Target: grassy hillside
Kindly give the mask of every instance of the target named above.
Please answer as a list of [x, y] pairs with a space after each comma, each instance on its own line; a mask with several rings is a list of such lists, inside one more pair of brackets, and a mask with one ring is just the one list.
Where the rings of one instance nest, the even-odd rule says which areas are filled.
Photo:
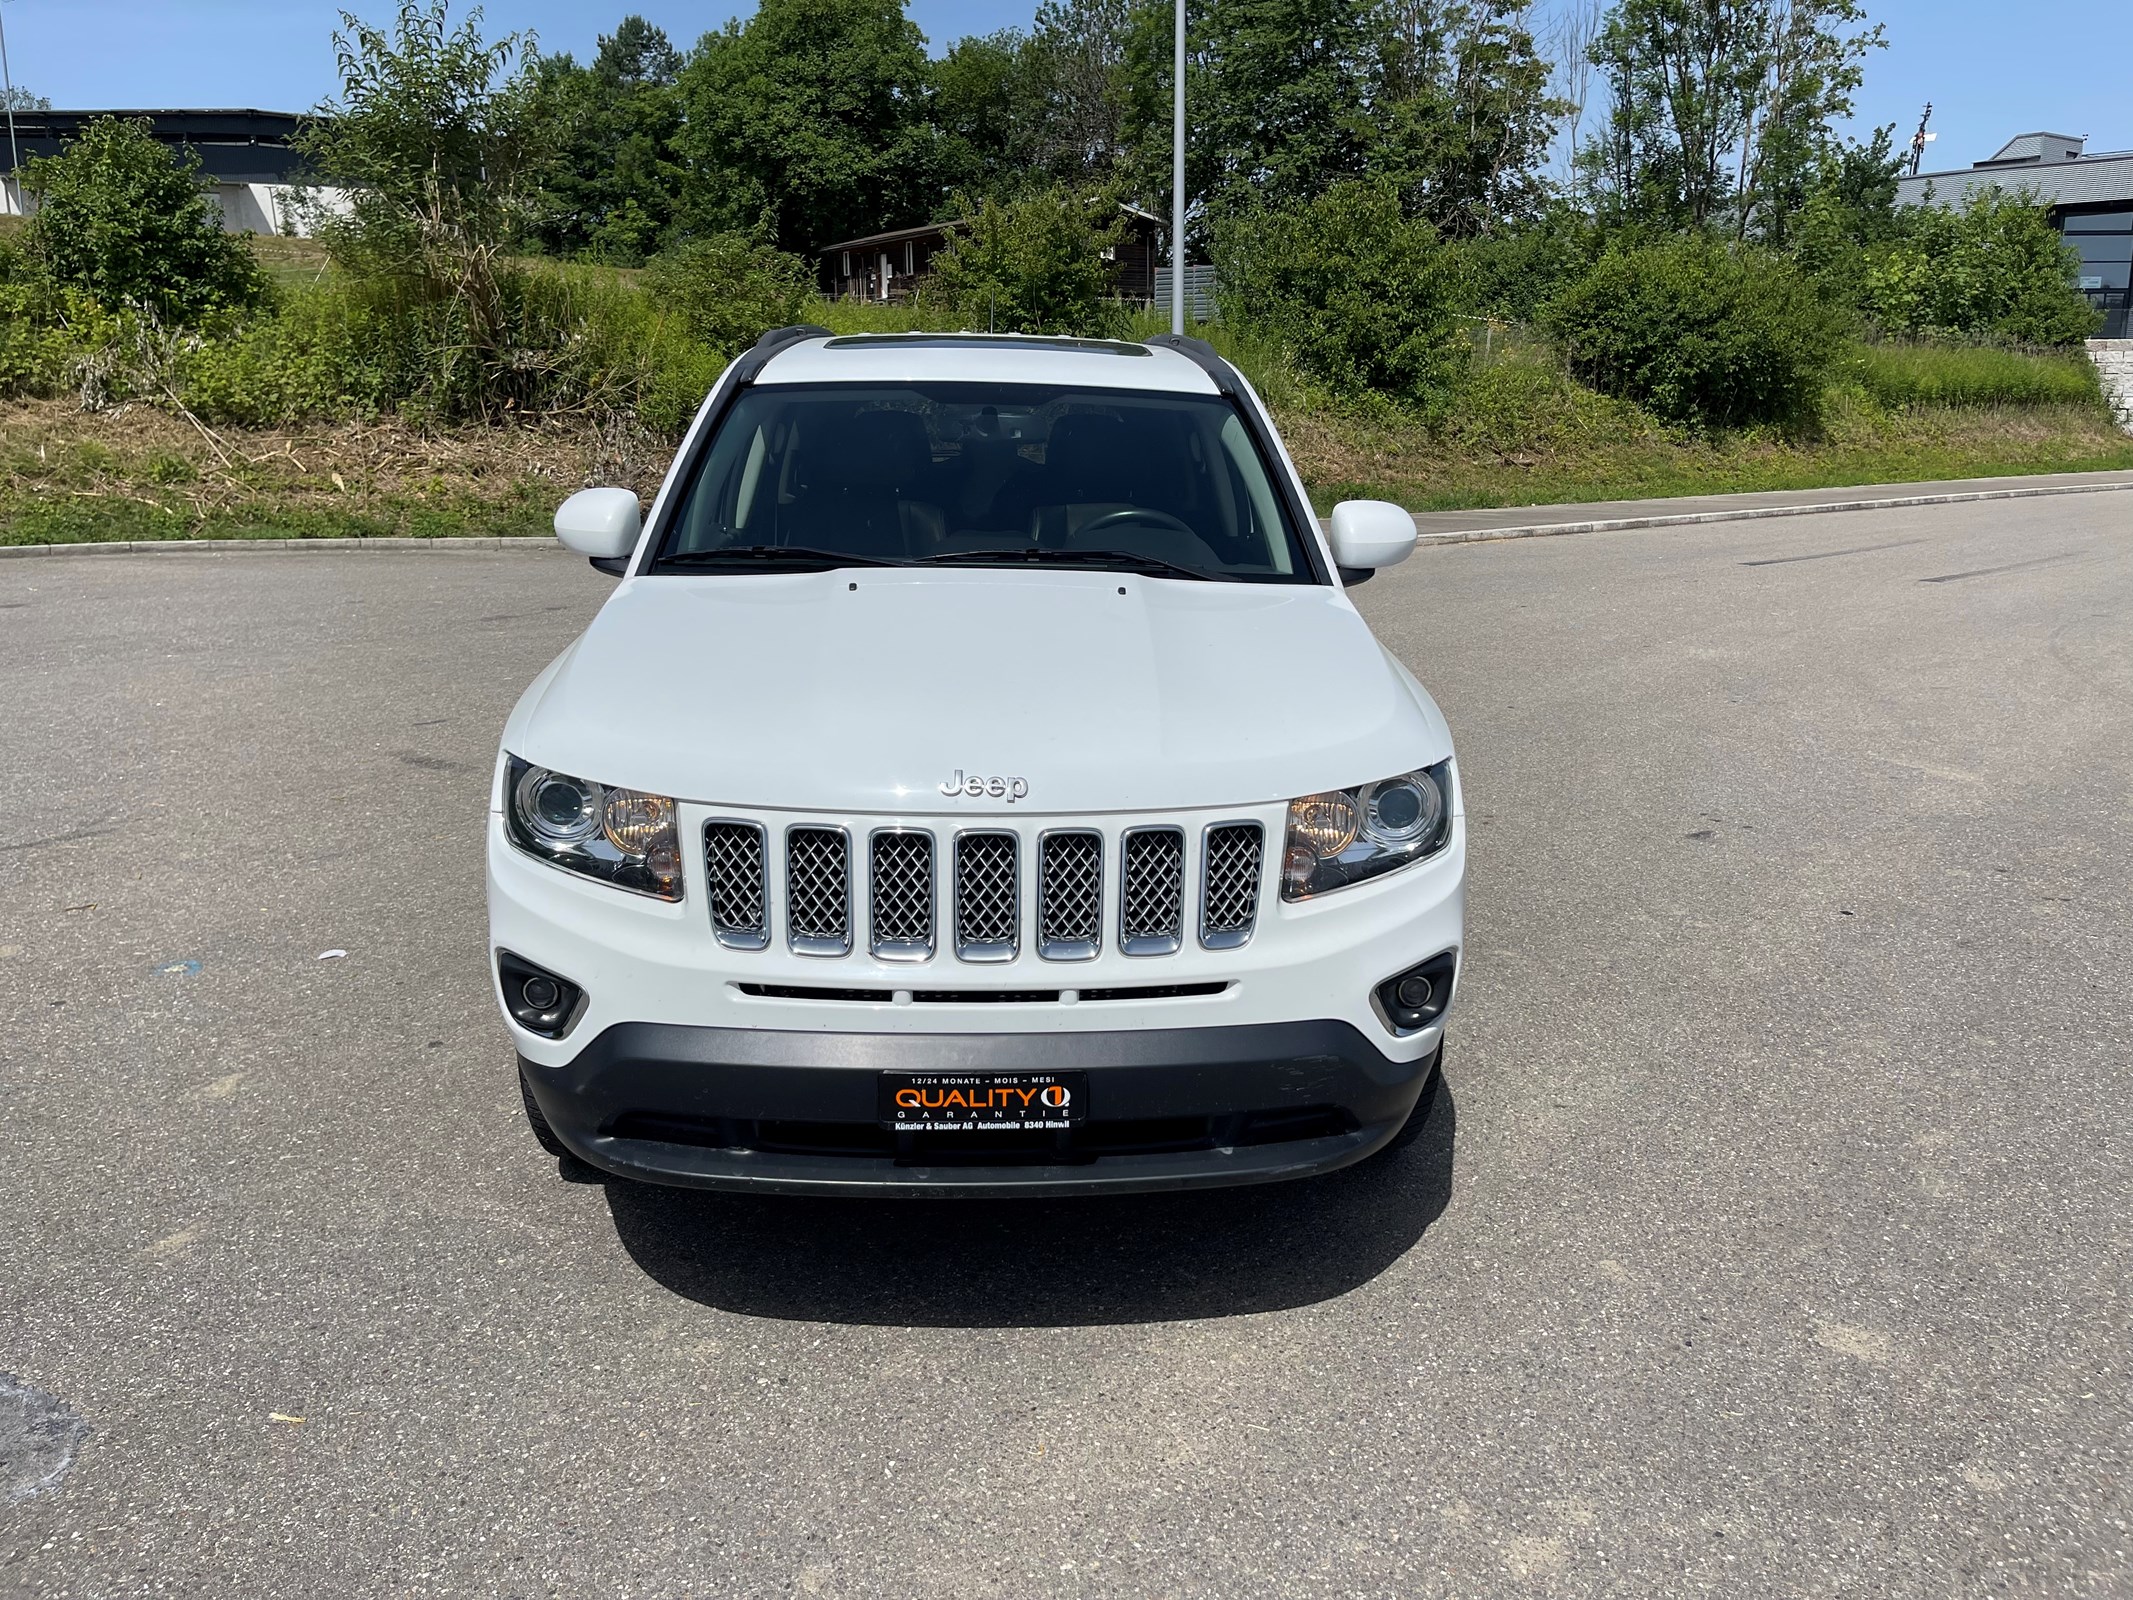
[[[0, 544], [219, 537], [544, 535], [557, 502], [586, 483], [625, 482], [649, 496], [669, 458], [661, 441], [571, 421], [497, 428], [419, 429], [390, 418], [283, 429], [200, 428], [147, 404], [91, 413], [60, 399], [0, 403]], [[2088, 406], [1932, 408], [1888, 412], [1857, 405], [1832, 418], [1826, 437], [1810, 443], [1746, 436], [1701, 440], [1673, 437], [1648, 425], [1614, 432], [1566, 410], [1559, 427], [1506, 435], [1275, 405], [1286, 438], [1322, 510], [1343, 497], [1387, 498], [1423, 510], [2133, 467], [2133, 442]]]
[[[84, 410], [81, 397], [99, 398], [62, 355], [46, 364], [63, 378], [0, 402], [0, 544], [87, 540], [546, 533], [554, 504], [586, 483], [621, 482], [649, 494], [667, 465], [675, 432], [718, 367], [716, 356], [661, 325], [658, 338], [617, 362], [649, 363], [639, 386], [660, 393], [661, 414], [582, 405], [495, 425], [434, 426], [351, 400], [284, 427], [243, 427], [226, 420], [275, 383], [333, 385], [336, 363], [365, 352], [290, 357], [288, 339], [307, 327], [294, 315], [253, 328], [187, 390], [182, 349], [149, 398]], [[1685, 432], [1570, 381], [1543, 341], [1491, 336], [1460, 386], [1427, 409], [1328, 394], [1301, 376], [1280, 350], [1250, 346], [1214, 326], [1198, 329], [1241, 366], [1270, 404], [1320, 508], [1353, 496], [1391, 499], [1419, 510], [2133, 467], [2133, 440], [2112, 426], [2084, 358], [1926, 345], [1857, 345], [1846, 354], [1814, 425], [1791, 431]], [[657, 310], [630, 272], [555, 268], [582, 287], [591, 338], [619, 316], [613, 347]], [[315, 243], [267, 238], [253, 246], [294, 307], [331, 305], [330, 269]], [[924, 316], [910, 307], [814, 302], [800, 314], [846, 333], [920, 327]], [[1166, 326], [1158, 314], [1141, 314], [1131, 330], [1143, 336]]]

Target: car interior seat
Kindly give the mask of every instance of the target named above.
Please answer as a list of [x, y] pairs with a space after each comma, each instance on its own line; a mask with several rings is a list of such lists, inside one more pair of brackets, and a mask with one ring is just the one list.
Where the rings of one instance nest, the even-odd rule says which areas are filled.
[[1089, 530], [1104, 518], [1135, 508], [1175, 515], [1180, 477], [1191, 469], [1186, 457], [1168, 448], [1171, 441], [1162, 434], [1112, 415], [1076, 412], [1058, 419], [1047, 445], [1043, 500], [1032, 521], [1037, 544], [1066, 549], [1122, 550], [1189, 567], [1218, 571], [1223, 565], [1208, 544], [1195, 533], [1154, 521], [1120, 520]]
[[935, 466], [924, 420], [914, 412], [876, 409], [861, 411], [835, 436], [816, 438], [803, 446], [808, 459], [803, 484], [781, 520], [786, 544], [824, 548], [862, 556], [897, 559], [929, 554], [937, 546], [944, 526], [941, 508], [930, 499]]

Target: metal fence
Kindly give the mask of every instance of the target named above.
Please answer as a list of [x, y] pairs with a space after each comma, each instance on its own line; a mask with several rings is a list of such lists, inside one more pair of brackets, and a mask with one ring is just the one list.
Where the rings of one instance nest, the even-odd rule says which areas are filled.
[[[1188, 265], [1184, 268], [1186, 308], [1190, 318], [1203, 321], [1213, 319], [1216, 314], [1215, 293], [1215, 269], [1210, 265]], [[1156, 310], [1167, 310], [1171, 303], [1171, 268], [1157, 267], [1153, 303]]]

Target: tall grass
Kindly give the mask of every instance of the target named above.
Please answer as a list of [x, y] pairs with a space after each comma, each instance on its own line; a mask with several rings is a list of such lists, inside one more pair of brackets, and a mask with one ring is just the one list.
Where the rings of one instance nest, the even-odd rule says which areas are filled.
[[1840, 361], [1836, 378], [1855, 383], [1876, 403], [1891, 411], [1927, 407], [2025, 406], [2100, 404], [2100, 392], [2094, 367], [2081, 353], [2030, 353], [2005, 348], [1919, 343], [1867, 343], [1854, 346]]
[[[579, 417], [648, 441], [676, 441], [734, 350], [712, 343], [672, 290], [644, 274], [542, 261], [505, 261], [498, 274], [502, 348], [478, 346], [445, 303], [423, 299], [402, 283], [342, 273], [301, 241], [267, 241], [291, 271], [277, 278], [270, 306], [248, 319], [182, 335], [72, 299], [16, 270], [0, 271], [0, 393], [76, 397], [91, 407], [135, 397], [183, 407], [209, 423], [268, 426], [391, 413], [417, 423]], [[1523, 457], [1585, 457], [1634, 440], [1653, 444], [1668, 430], [1632, 405], [1608, 400], [1566, 376], [1552, 346], [1528, 328], [1497, 328], [1474, 338], [1473, 359], [1443, 391], [1400, 400], [1372, 392], [1335, 393], [1303, 372], [1278, 340], [1207, 321], [1190, 327], [1240, 369], [1287, 426], [1306, 421], [1325, 431], [1416, 441], [1523, 468]], [[2084, 356], [1925, 343], [1864, 343], [1850, 345], [1836, 362], [1824, 429], [1841, 413], [2046, 408], [2101, 410], [2097, 377]], [[928, 303], [810, 299], [740, 316], [823, 324], [841, 335], [959, 327], [955, 314]], [[1113, 328], [1139, 340], [1167, 330], [1165, 309], [1148, 307], [1111, 318]]]

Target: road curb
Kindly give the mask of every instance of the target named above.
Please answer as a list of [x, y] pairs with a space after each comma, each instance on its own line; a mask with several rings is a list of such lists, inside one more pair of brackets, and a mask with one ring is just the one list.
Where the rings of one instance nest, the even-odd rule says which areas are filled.
[[111, 541], [37, 545], [0, 545], [0, 559], [42, 556], [66, 556], [197, 553], [297, 552], [314, 553], [373, 551], [465, 554], [508, 550], [547, 554], [569, 554], [553, 537], [542, 535], [521, 536], [371, 537], [329, 537], [310, 539], [227, 539]]
[[[1418, 532], [1417, 545], [1434, 546], [1848, 512], [1909, 508], [2021, 498], [2133, 490], [2133, 479], [2108, 482], [2007, 487], [1776, 506], [1756, 506], [1463, 530]], [[558, 541], [543, 535], [520, 536], [364, 537], [112, 541], [35, 545], [0, 545], [0, 560], [48, 556], [102, 556], [195, 553], [294, 553], [413, 552], [459, 554], [509, 551], [553, 555], [570, 554]]]
[[1896, 509], [2047, 496], [2133, 490], [2133, 479], [2108, 482], [2007, 487], [1776, 506], [1749, 506], [1697, 512], [1665, 513], [1496, 528], [1418, 532], [1418, 545], [1431, 546], [1676, 526], [1688, 526], [1842, 512]]

